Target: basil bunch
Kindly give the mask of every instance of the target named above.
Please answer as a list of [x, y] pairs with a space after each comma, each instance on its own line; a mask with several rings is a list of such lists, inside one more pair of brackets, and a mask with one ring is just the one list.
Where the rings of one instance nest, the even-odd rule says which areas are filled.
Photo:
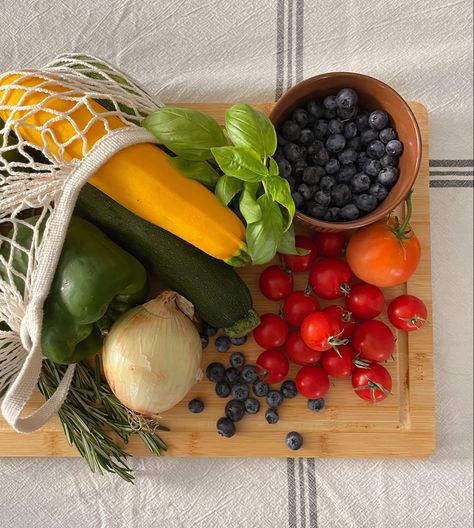
[[[159, 108], [141, 123], [168, 149], [178, 156], [172, 161], [186, 176], [197, 180], [213, 190], [223, 204], [232, 208], [246, 223], [246, 251], [254, 264], [263, 264], [269, 262], [277, 252], [288, 254], [302, 254], [306, 251], [296, 249], [292, 223], [295, 212], [295, 207], [288, 182], [279, 176], [278, 165], [272, 157], [278, 147], [275, 129], [268, 117], [246, 104], [237, 104], [226, 110], [224, 131], [213, 118], [195, 110], [172, 107]], [[215, 161], [222, 172], [220, 177], [212, 165]]]

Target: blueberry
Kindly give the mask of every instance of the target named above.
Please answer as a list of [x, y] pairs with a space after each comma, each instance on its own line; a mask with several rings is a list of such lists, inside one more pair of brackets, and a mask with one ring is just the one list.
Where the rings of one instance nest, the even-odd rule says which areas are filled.
[[258, 397], [262, 397], [267, 395], [269, 391], [269, 386], [262, 380], [257, 379], [253, 384], [253, 390], [254, 394]]
[[246, 334], [245, 336], [237, 337], [229, 337], [231, 343], [236, 346], [240, 346], [246, 343], [247, 339], [247, 338]]
[[288, 141], [293, 141], [297, 140], [300, 136], [301, 130], [297, 123], [291, 120], [286, 120], [283, 124], [280, 130], [281, 136]]
[[382, 169], [379, 173], [377, 178], [378, 182], [386, 186], [393, 186], [396, 182], [398, 180], [399, 172], [398, 168], [394, 167], [389, 167]]
[[240, 379], [240, 374], [239, 370], [234, 367], [230, 367], [225, 370], [225, 374], [226, 378], [231, 385], [239, 381]]
[[391, 156], [398, 156], [402, 153], [403, 147], [402, 143], [395, 139], [390, 141], [389, 141], [386, 146], [386, 153], [390, 155]]
[[314, 134], [315, 138], [319, 140], [323, 140], [327, 137], [328, 133], [328, 122], [327, 120], [319, 119], [313, 129]]
[[389, 120], [388, 114], [382, 110], [375, 110], [369, 114], [369, 125], [372, 129], [377, 130], [381, 130], [388, 126]]
[[347, 141], [347, 144], [346, 144], [348, 148], [351, 148], [358, 152], [361, 150], [362, 144], [360, 136], [355, 136]]
[[366, 153], [366, 152], [363, 151], [358, 153], [358, 157], [356, 163], [360, 170], [364, 168], [366, 161], [370, 159]]
[[289, 182], [290, 189], [293, 193], [296, 190], [297, 182], [295, 177], [291, 176], [287, 178], [288, 184]]
[[299, 108], [293, 111], [292, 117], [293, 121], [301, 128], [305, 128], [308, 124], [308, 115], [307, 111], [302, 108]]
[[314, 134], [312, 130], [310, 129], [303, 129], [301, 132], [299, 143], [303, 145], [310, 145], [314, 140]]
[[283, 147], [287, 142], [287, 141], [282, 135], [278, 134], [277, 135], [277, 143], [279, 147]]
[[362, 132], [370, 128], [369, 123], [369, 113], [367, 112], [361, 112], [356, 116], [355, 121], [356, 124], [359, 131]]
[[357, 167], [353, 164], [347, 164], [342, 167], [336, 177], [339, 183], [348, 183], [351, 179], [357, 172]]
[[206, 376], [211, 382], [218, 383], [224, 381], [226, 372], [225, 368], [223, 364], [216, 362], [212, 362], [214, 363], [210, 363], [206, 369]]
[[366, 174], [373, 177], [376, 177], [380, 171], [382, 167], [379, 161], [374, 159], [370, 159], [365, 163], [363, 169]]
[[360, 214], [359, 209], [353, 204], [348, 204], [341, 208], [341, 213], [340, 213], [342, 222], [343, 221], [349, 221], [354, 220], [358, 218]]
[[244, 400], [249, 397], [249, 386], [243, 383], [237, 383], [231, 387], [231, 394], [234, 399], [243, 401]]
[[266, 410], [265, 414], [265, 418], [268, 424], [276, 424], [279, 420], [279, 415], [277, 409], [274, 409], [270, 408]]
[[243, 380], [248, 383], [252, 383], [256, 381], [258, 377], [256, 367], [253, 365], [245, 365], [242, 369], [241, 374], [240, 374]]
[[338, 106], [337, 103], [336, 96], [332, 95], [324, 98], [323, 103], [324, 110], [325, 109], [332, 110], [336, 110]]
[[379, 140], [374, 140], [368, 145], [367, 150], [367, 154], [372, 158], [376, 159], [380, 159], [385, 153], [385, 145]]
[[294, 143], [288, 143], [284, 148], [285, 157], [291, 162], [293, 162], [302, 157], [301, 154], [301, 147], [298, 145]]
[[342, 207], [350, 202], [352, 195], [351, 191], [348, 185], [343, 183], [335, 184], [331, 189], [331, 204], [337, 207]]
[[292, 380], [287, 380], [282, 383], [281, 387], [281, 391], [284, 397], [284, 398], [291, 399], [297, 396], [297, 390], [295, 382]]
[[326, 147], [329, 152], [336, 153], [340, 152], [344, 149], [346, 144], [346, 140], [342, 134], [333, 134], [335, 135], [330, 135], [326, 141]]
[[379, 134], [379, 139], [385, 144], [389, 143], [388, 142], [397, 138], [397, 135], [394, 129], [390, 127], [381, 130]]
[[235, 352], [231, 354], [229, 362], [230, 362], [231, 367], [233, 367], [237, 369], [239, 369], [243, 367], [245, 363], [245, 356], [240, 352]]
[[339, 170], [340, 168], [340, 164], [338, 160], [334, 159], [330, 159], [326, 164], [324, 168], [325, 168], [326, 173], [330, 175], [336, 174]]
[[233, 422], [239, 421], [243, 418], [245, 411], [245, 406], [242, 400], [233, 399], [228, 401], [225, 407], [225, 415]]
[[218, 419], [217, 424], [217, 431], [219, 435], [225, 437], [229, 438], [233, 436], [234, 436], [235, 432], [236, 432], [234, 423], [228, 418], [227, 417], [223, 417]]
[[331, 119], [328, 124], [328, 131], [332, 134], [341, 134], [343, 131], [344, 126], [342, 122], [338, 119]]
[[317, 203], [323, 206], [329, 206], [329, 205], [331, 201], [331, 195], [330, 190], [320, 190], [315, 193], [314, 198]]
[[250, 414], [257, 414], [260, 409], [260, 403], [256, 398], [250, 397], [244, 401], [244, 403], [246, 412]]
[[311, 199], [312, 195], [313, 195], [311, 187], [306, 184], [307, 183], [303, 183], [298, 186], [298, 193], [302, 196], [304, 200], [308, 200]]
[[357, 159], [358, 155], [356, 151], [354, 149], [350, 148], [345, 148], [343, 151], [338, 154], [338, 158], [341, 164], [345, 165], [354, 163]]
[[323, 398], [319, 398], [317, 399], [308, 399], [307, 404], [308, 409], [318, 412], [325, 408], [325, 399]]
[[324, 109], [323, 117], [328, 120], [335, 119], [338, 114], [336, 110]]
[[204, 404], [201, 399], [197, 398], [191, 400], [188, 404], [188, 408], [191, 413], [201, 413], [204, 409]]
[[323, 168], [319, 166], [308, 166], [303, 172], [302, 180], [309, 185], [314, 185], [320, 182], [321, 177], [325, 175], [325, 172]]
[[336, 96], [336, 103], [338, 107], [343, 109], [350, 110], [356, 106], [358, 99], [357, 93], [353, 89], [349, 88], [344, 88], [339, 91]]
[[311, 186], [311, 188], [313, 196], [320, 190], [319, 184], [314, 184], [316, 185]]
[[344, 137], [349, 140], [350, 139], [354, 139], [357, 135], [358, 129], [357, 131], [357, 126], [354, 121], [351, 121], [344, 123], [343, 132]]
[[285, 158], [280, 158], [282, 159], [277, 160], [277, 162], [279, 169], [279, 175], [284, 178], [286, 179], [291, 175], [292, 171], [292, 167], [289, 161]]
[[312, 116], [316, 119], [320, 119], [322, 116], [324, 110], [320, 103], [314, 100], [309, 100], [306, 106], [309, 113]]
[[217, 396], [222, 398], [226, 398], [230, 395], [231, 391], [231, 389], [230, 385], [226, 382], [220, 382], [216, 384], [215, 388], [215, 392]]
[[372, 129], [367, 129], [362, 132], [360, 136], [362, 145], [367, 145], [378, 138], [378, 132]]
[[363, 194], [355, 195], [354, 202], [358, 209], [362, 211], [367, 213], [373, 211], [377, 207], [378, 203], [377, 199], [372, 195], [363, 193]]
[[298, 450], [302, 447], [303, 443], [303, 438], [301, 434], [295, 431], [294, 431], [287, 433], [285, 440], [286, 444], [289, 449], [294, 451]]
[[301, 179], [304, 171], [307, 168], [308, 164], [305, 159], [299, 159], [294, 162], [293, 167], [293, 171], [297, 179]]
[[324, 217], [324, 220], [330, 222], [336, 222], [340, 220], [340, 213], [341, 209], [338, 207], [330, 207]]
[[266, 396], [266, 401], [269, 407], [271, 408], [275, 408], [281, 405], [283, 401], [283, 396], [281, 392], [277, 390], [270, 390]]
[[308, 207], [307, 208], [307, 213], [311, 216], [316, 219], [323, 219], [325, 215], [327, 212], [327, 207], [326, 207], [315, 202], [312, 202], [310, 206]]
[[313, 156], [313, 160], [316, 165], [323, 166], [329, 161], [330, 157], [330, 155], [327, 149], [323, 147], [323, 148], [319, 149]]
[[212, 337], [213, 336], [217, 333], [218, 329], [212, 326], [205, 322], [203, 322], [202, 327], [202, 334], [208, 337]]
[[317, 139], [316, 139], [307, 148], [308, 156], [312, 156], [318, 152], [321, 148], [324, 148], [324, 144], [321, 140]]
[[352, 109], [337, 108], [337, 114], [340, 119], [345, 121], [347, 120], [351, 120], [355, 118], [358, 112], [358, 108], [357, 105]]
[[298, 192], [293, 192], [291, 196], [295, 204], [296, 209], [300, 210], [303, 206], [304, 200], [302, 195]]
[[215, 342], [215, 346], [218, 352], [224, 353], [228, 351], [231, 345], [231, 344], [230, 340], [228, 336], [220, 336], [216, 338]]
[[371, 182], [370, 178], [367, 174], [363, 173], [356, 173], [351, 180], [351, 187], [354, 193], [361, 193], [366, 192], [370, 188]]
[[385, 168], [389, 166], [393, 166], [394, 167], [398, 166], [398, 158], [394, 156], [391, 156], [387, 154], [385, 154], [380, 160], [380, 161], [382, 168]]
[[200, 335], [201, 343], [201, 347], [203, 350], [208, 346], [209, 342], [209, 338], [205, 335]]
[[336, 184], [336, 180], [334, 176], [329, 175], [325, 175], [327, 176], [322, 177], [319, 184], [321, 189], [324, 190], [330, 190], [332, 186]]
[[371, 185], [368, 192], [372, 195], [380, 202], [384, 200], [388, 194], [389, 190], [383, 185], [377, 181]]

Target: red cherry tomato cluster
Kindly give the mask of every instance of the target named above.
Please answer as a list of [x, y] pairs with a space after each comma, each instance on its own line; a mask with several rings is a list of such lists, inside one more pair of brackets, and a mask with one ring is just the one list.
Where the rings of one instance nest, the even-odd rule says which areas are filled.
[[[341, 256], [346, 239], [345, 233], [318, 233], [313, 238], [296, 236], [296, 247], [308, 250], [305, 255], [281, 255], [281, 266], [273, 265], [262, 271], [259, 282], [261, 292], [269, 299], [280, 302], [280, 315], [269, 313], [261, 315], [261, 323], [254, 331], [255, 340], [264, 350], [257, 359], [262, 379], [270, 383], [280, 382], [288, 375], [289, 361], [301, 366], [295, 380], [298, 390], [305, 398], [314, 399], [325, 397], [330, 388], [329, 375], [333, 378], [351, 378], [354, 391], [362, 399], [373, 402], [384, 400], [392, 389], [392, 379], [387, 369], [380, 364], [391, 358], [395, 351], [395, 336], [389, 326], [376, 318], [382, 313], [385, 307], [385, 298], [381, 288], [367, 283], [354, 283], [351, 268]], [[399, 330], [412, 331], [422, 328], [427, 319], [427, 308], [421, 300], [411, 295], [402, 295], [391, 301], [387, 308], [387, 315], [393, 326]], [[308, 273], [308, 288], [304, 291], [294, 291], [293, 273]], [[317, 297], [325, 301], [343, 300], [341, 304], [330, 304], [322, 308]]]

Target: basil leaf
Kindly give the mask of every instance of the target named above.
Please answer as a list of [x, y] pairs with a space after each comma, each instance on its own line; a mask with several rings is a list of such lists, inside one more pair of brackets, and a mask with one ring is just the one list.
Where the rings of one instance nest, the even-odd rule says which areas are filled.
[[154, 135], [158, 141], [178, 156], [190, 161], [199, 161], [212, 159], [211, 148], [222, 146], [228, 143], [221, 128], [215, 120], [204, 114], [194, 110], [175, 107], [161, 107], [143, 119], [142, 125]]
[[220, 176], [210, 164], [205, 161], [190, 161], [180, 157], [172, 157], [171, 162], [183, 175], [190, 179], [196, 180], [213, 191]]
[[236, 194], [237, 194], [242, 190], [243, 186], [242, 181], [227, 175], [222, 175], [217, 182], [215, 190], [215, 194], [226, 207]]
[[287, 216], [285, 231], [289, 229], [293, 220], [295, 212], [295, 206], [288, 181], [280, 177], [270, 176], [265, 181], [265, 187], [275, 202], [277, 202], [285, 208], [287, 212], [286, 216]]
[[268, 117], [261, 112], [256, 110], [248, 105], [239, 103], [234, 105], [226, 111], [225, 118], [225, 124], [227, 133], [231, 140], [236, 146], [249, 147], [256, 151], [262, 157], [272, 156], [276, 150], [277, 146], [277, 138], [274, 126]]
[[255, 151], [247, 147], [238, 147], [224, 146], [222, 147], [212, 148], [211, 151], [221, 170], [226, 174], [244, 181], [253, 182], [259, 182], [268, 175], [268, 171]]
[[279, 167], [277, 163], [274, 159], [270, 157], [269, 160], [269, 172], [270, 176], [279, 176]]
[[306, 255], [311, 252], [307, 249], [301, 248], [297, 248], [295, 245], [295, 236], [294, 225], [292, 224], [290, 228], [284, 232], [280, 240], [278, 248], [278, 252], [283, 254], [290, 255]]
[[243, 191], [240, 197], [240, 203], [239, 201], [240, 210], [247, 224], [259, 221], [262, 216], [262, 212], [260, 206], [257, 202], [256, 195], [259, 183], [245, 182]]

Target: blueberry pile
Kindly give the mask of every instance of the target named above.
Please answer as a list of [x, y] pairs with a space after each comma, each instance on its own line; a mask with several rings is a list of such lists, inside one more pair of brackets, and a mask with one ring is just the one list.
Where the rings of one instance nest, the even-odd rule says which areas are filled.
[[[239, 338], [234, 338], [223, 335], [216, 338], [214, 343], [217, 350], [220, 352], [224, 353], [228, 351], [232, 345], [239, 346], [245, 344], [247, 340], [247, 336], [237, 337]], [[202, 327], [201, 334], [200, 332], [202, 350], [208, 346], [210, 337], [214, 336], [219, 330], [205, 322], [203, 322]]]
[[312, 99], [303, 107], [295, 109], [287, 120], [278, 128], [278, 146], [275, 156], [281, 176], [288, 180], [294, 201], [297, 209], [316, 219], [334, 222], [354, 220], [371, 212], [384, 200], [399, 177], [398, 158], [402, 152], [403, 146], [390, 122], [388, 114], [383, 110], [359, 111], [357, 94], [353, 89], [344, 88], [335, 95], [325, 97], [322, 101]]

